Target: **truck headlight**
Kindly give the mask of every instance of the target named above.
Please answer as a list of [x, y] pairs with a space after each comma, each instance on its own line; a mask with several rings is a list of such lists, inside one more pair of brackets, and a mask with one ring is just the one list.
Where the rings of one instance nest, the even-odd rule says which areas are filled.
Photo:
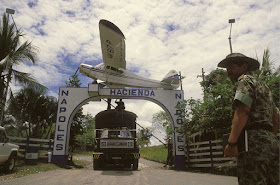
[[133, 141], [129, 142], [127, 142], [127, 146], [129, 147], [133, 147]]
[[100, 145], [104, 147], [107, 146], [107, 142], [101, 142], [101, 144]]

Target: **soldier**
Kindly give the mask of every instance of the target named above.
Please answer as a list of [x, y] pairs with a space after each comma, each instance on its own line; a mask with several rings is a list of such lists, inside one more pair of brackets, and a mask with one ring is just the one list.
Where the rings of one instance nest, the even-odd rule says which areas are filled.
[[167, 149], [168, 149], [168, 153], [166, 163], [164, 166], [165, 168], [168, 164], [169, 166], [169, 167], [173, 165], [173, 146], [171, 142], [171, 138], [168, 138]]
[[[279, 183], [279, 142], [276, 136], [279, 125], [279, 116], [272, 98], [272, 94], [267, 85], [260, 81], [259, 79], [247, 74], [259, 68], [259, 62], [256, 60], [239, 53], [232, 53], [219, 63], [218, 67], [226, 68], [228, 76], [236, 85], [235, 90], [236, 90], [232, 105], [233, 118], [232, 123], [232, 127], [227, 146], [224, 151], [224, 156], [237, 157], [237, 172], [239, 185], [275, 185]], [[243, 130], [247, 130], [248, 136], [248, 152], [238, 153], [237, 143], [238, 139]]]

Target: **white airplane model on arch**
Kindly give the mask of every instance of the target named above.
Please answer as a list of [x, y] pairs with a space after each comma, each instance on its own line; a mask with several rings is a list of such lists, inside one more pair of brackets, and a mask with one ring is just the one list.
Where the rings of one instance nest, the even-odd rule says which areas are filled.
[[154, 88], [173, 89], [177, 89], [181, 84], [179, 75], [175, 70], [171, 70], [161, 81], [154, 80], [142, 77], [126, 70], [125, 49], [125, 36], [117, 26], [110, 22], [106, 20], [100, 20], [99, 25], [101, 45], [102, 51], [103, 63], [94, 66], [86, 64], [80, 64], [79, 69], [82, 74], [87, 76], [95, 80], [101, 80], [105, 82], [108, 87], [115, 88], [133, 87], [142, 88]]

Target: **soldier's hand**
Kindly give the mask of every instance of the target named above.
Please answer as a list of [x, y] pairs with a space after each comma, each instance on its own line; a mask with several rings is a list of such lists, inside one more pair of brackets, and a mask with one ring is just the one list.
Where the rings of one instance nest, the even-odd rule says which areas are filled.
[[224, 153], [224, 157], [237, 157], [238, 155], [238, 147], [236, 146], [231, 146], [227, 145], [225, 148]]

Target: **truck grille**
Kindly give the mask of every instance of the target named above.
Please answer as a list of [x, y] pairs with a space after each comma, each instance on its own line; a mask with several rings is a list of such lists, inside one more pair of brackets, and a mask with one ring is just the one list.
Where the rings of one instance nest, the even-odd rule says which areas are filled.
[[127, 142], [107, 142], [107, 146], [127, 146]]
[[125, 140], [109, 140], [111, 141], [105, 140], [101, 140], [100, 143], [100, 148], [134, 148], [134, 142], [133, 140], [129, 140], [127, 141], [128, 140], [123, 141]]

